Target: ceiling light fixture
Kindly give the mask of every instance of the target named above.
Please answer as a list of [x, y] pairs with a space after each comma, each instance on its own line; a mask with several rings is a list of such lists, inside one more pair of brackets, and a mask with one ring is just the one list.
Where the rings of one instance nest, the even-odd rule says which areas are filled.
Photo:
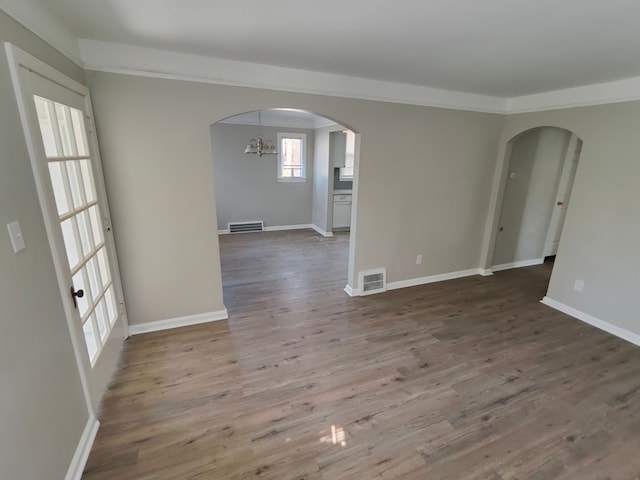
[[259, 156], [266, 154], [277, 154], [277, 150], [276, 145], [272, 142], [268, 140], [264, 141], [261, 136], [261, 113], [262, 112], [258, 111], [258, 132], [259, 134], [257, 140], [255, 138], [251, 138], [245, 149], [244, 154], [256, 154]]

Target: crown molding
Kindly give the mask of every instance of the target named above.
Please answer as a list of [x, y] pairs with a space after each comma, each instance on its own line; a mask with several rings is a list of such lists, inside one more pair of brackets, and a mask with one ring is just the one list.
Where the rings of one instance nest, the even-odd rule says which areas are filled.
[[510, 98], [495, 97], [356, 77], [208, 57], [91, 40], [82, 39], [78, 42], [85, 69], [107, 72], [170, 79], [331, 96], [491, 113], [515, 114], [616, 103], [640, 100], [640, 77]]
[[79, 48], [86, 69], [107, 72], [237, 86], [369, 100], [484, 112], [499, 113], [504, 111], [505, 99], [495, 97], [371, 79], [230, 60], [84, 39], [79, 39]]
[[516, 114], [635, 101], [640, 100], [640, 77], [508, 98], [453, 91], [429, 87], [312, 71], [194, 55], [86, 39], [77, 40], [63, 25], [34, 4], [31, 0], [0, 0], [0, 9], [33, 32], [81, 67], [90, 70], [169, 79], [322, 95], [462, 110], [504, 114]]
[[19, 23], [66, 56], [80, 67], [83, 67], [80, 51], [77, 38], [70, 33], [68, 29], [29, 0], [22, 0], [19, 2], [8, 0], [0, 0], [0, 9]]
[[505, 113], [510, 114], [527, 113], [552, 110], [609, 104], [620, 103], [640, 100], [640, 76], [622, 80], [552, 91], [507, 99]]

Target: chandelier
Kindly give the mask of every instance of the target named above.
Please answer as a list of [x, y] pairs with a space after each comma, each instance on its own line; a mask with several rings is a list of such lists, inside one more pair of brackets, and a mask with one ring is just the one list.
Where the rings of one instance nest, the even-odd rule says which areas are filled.
[[275, 144], [269, 140], [263, 140], [260, 134], [261, 132], [261, 113], [262, 112], [258, 111], [258, 134], [259, 132], [258, 138], [251, 138], [245, 149], [244, 154], [256, 154], [259, 156], [266, 154], [277, 154], [277, 149]]

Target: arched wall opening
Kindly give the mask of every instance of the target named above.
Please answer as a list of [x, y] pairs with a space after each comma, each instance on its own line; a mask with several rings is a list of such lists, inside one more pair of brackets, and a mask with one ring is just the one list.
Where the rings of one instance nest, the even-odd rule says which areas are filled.
[[565, 217], [569, 206], [572, 188], [582, 149], [582, 140], [570, 130], [551, 126], [540, 126], [527, 129], [513, 136], [506, 142], [498, 187], [495, 213], [490, 220], [491, 238], [486, 252], [485, 273], [490, 274], [503, 270], [547, 263], [549, 268], [553, 269], [553, 261], [557, 255]]
[[[318, 267], [326, 269], [329, 262], [336, 266], [334, 274], [342, 282], [339, 288], [352, 284], [354, 266], [357, 211], [356, 206], [360, 144], [360, 133], [334, 119], [305, 110], [283, 107], [242, 112], [222, 119], [210, 125], [216, 211], [215, 218], [219, 236], [219, 248], [225, 305], [229, 308], [225, 284], [238, 281], [237, 271], [230, 266], [242, 261], [239, 256], [244, 256], [247, 262], [262, 263], [251, 248], [264, 249], [268, 256], [287, 255], [282, 250], [287, 242], [297, 242], [287, 246], [298, 253], [289, 257], [291, 262], [268, 266], [262, 274], [269, 276], [288, 269], [291, 275], [297, 266], [312, 275], [306, 268], [319, 260], [315, 250], [301, 251], [308, 244], [325, 237], [325, 248], [338, 254], [330, 254]], [[270, 250], [274, 242], [280, 242], [280, 250]], [[257, 144], [265, 145], [264, 150], [256, 153]], [[268, 233], [263, 235], [248, 233], [256, 230]], [[260, 276], [256, 270], [256, 277], [247, 281], [259, 281]]]

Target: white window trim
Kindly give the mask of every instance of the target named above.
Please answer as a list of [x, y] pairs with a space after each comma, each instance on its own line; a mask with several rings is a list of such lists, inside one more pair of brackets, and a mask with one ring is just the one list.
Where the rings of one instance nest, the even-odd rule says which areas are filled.
[[339, 180], [342, 181], [353, 181], [354, 179], [354, 175], [350, 175], [348, 176], [343, 174], [345, 167], [341, 167], [340, 169]]
[[[307, 181], [307, 157], [306, 153], [307, 147], [306, 134], [304, 133], [277, 132], [277, 147], [278, 151], [277, 166], [277, 181], [279, 182], [302, 183]], [[282, 144], [281, 140], [284, 138], [293, 138], [302, 140], [301, 161], [301, 171], [302, 173], [300, 177], [285, 177], [281, 176], [282, 154]]]

